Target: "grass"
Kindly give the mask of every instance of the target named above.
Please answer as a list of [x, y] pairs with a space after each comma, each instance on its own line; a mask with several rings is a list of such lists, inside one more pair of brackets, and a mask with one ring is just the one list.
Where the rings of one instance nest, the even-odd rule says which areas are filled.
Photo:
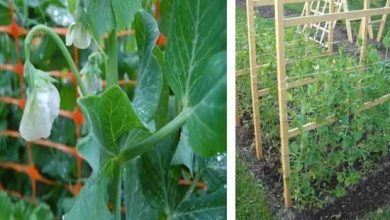
[[264, 189], [260, 182], [249, 172], [242, 160], [237, 158], [236, 163], [236, 219], [241, 220], [261, 219], [264, 220], [274, 219], [272, 215], [264, 195]]
[[386, 220], [390, 219], [390, 206], [387, 206], [382, 209], [378, 209], [378, 210], [367, 214], [361, 219], [365, 220]]

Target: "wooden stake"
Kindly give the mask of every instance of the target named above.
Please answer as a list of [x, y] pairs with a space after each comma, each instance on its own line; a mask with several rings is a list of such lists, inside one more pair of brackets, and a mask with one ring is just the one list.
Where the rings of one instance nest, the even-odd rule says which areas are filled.
[[289, 145], [288, 130], [287, 107], [287, 101], [286, 97], [287, 87], [286, 79], [285, 58], [284, 31], [284, 7], [283, 0], [275, 0], [275, 12], [276, 34], [277, 65], [278, 90], [279, 110], [280, 129], [281, 145], [281, 160], [283, 172], [284, 196], [284, 202], [286, 207], [290, 208], [292, 204], [291, 197], [289, 189], [290, 165], [289, 156]]
[[[346, 22], [346, 26], [348, 38], [348, 41], [351, 43], [353, 43], [352, 31], [351, 24], [349, 19], [346, 19], [345, 22]], [[342, 0], [344, 11], [344, 12], [348, 12], [349, 10], [348, 1], [346, 0]]]
[[[328, 52], [329, 56], [332, 56], [333, 54], [333, 50], [334, 32], [334, 27], [335, 22], [333, 21], [329, 21], [328, 38]], [[334, 13], [335, 7], [335, 0], [330, 0], [329, 9], [329, 14], [330, 14]]]
[[254, 9], [253, 0], [246, 0], [247, 12], [248, 37], [249, 49], [250, 72], [251, 80], [252, 107], [253, 109], [253, 118], [255, 133], [255, 139], [256, 155], [258, 159], [263, 159], [262, 139], [261, 134], [261, 125], [259, 107], [259, 103], [257, 79], [256, 51], [255, 42], [255, 36], [254, 15], [255, 17]]
[[[378, 33], [376, 41], [377, 39], [377, 42], [380, 42], [383, 35], [384, 30], [387, 18], [387, 14], [383, 14], [382, 17], [382, 19], [381, 24], [380, 24]], [[390, 7], [390, 0], [387, 0], [385, 7]]]
[[[235, 99], [236, 103], [235, 107], [236, 106], [235, 110], [236, 116], [236, 126], [241, 126], [239, 111], [238, 104], [237, 99], [238, 101], [237, 96], [237, 85], [236, 87], [236, 92]], [[236, 78], [237, 80], [237, 77]]]
[[[373, 39], [374, 37], [373, 28], [371, 16], [369, 16], [367, 20], [367, 30], [369, 39]], [[367, 9], [370, 8], [370, 5], [369, 5]], [[366, 9], [365, 7], [364, 9]]]
[[[368, 24], [370, 16], [366, 16], [362, 18], [361, 25], [361, 38], [360, 57], [359, 64], [362, 68], [360, 71], [360, 79], [357, 86], [358, 86], [358, 96], [361, 100], [363, 94], [362, 87], [362, 83], [365, 71], [366, 71], [366, 55], [367, 51], [368, 31]], [[370, 0], [364, 0], [364, 10], [365, 10], [369, 9], [370, 5]]]
[[[366, 16], [362, 18], [361, 33], [361, 40], [360, 55], [360, 59], [359, 63], [363, 68], [364, 69], [365, 65], [366, 52], [367, 42], [367, 37], [368, 26], [369, 16]], [[365, 10], [369, 9], [370, 1], [371, 0], [364, 0], [364, 10]], [[361, 71], [361, 72], [365, 72], [363, 71], [365, 70]]]
[[[304, 24], [303, 28], [303, 32], [305, 35], [305, 40], [306, 44], [308, 44], [310, 39], [310, 33], [311, 25], [305, 24]], [[306, 2], [305, 5], [306, 9], [305, 7], [305, 16], [310, 16], [311, 9], [312, 5], [313, 2]], [[309, 47], [305, 47], [305, 56], [307, 56], [309, 52]], [[305, 32], [306, 30], [306, 34]]]

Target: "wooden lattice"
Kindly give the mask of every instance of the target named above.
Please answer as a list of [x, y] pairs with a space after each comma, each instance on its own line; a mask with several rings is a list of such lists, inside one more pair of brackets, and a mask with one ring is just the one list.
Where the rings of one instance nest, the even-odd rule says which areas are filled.
[[[334, 13], [347, 12], [349, 11], [348, 4], [347, 0], [336, 0], [333, 2], [329, 0], [321, 0], [317, 1], [313, 1], [305, 2], [303, 10], [302, 9], [301, 17], [305, 16], [309, 16], [324, 15], [330, 13]], [[309, 39], [315, 41], [322, 46], [327, 47], [331, 44], [325, 42], [326, 38], [332, 30], [336, 27], [337, 21], [332, 22], [330, 21], [326, 21], [324, 22], [305, 24], [297, 27], [298, 32], [303, 32], [307, 31]], [[351, 26], [350, 20], [346, 19], [345, 22], [348, 37], [348, 41], [353, 42]]]

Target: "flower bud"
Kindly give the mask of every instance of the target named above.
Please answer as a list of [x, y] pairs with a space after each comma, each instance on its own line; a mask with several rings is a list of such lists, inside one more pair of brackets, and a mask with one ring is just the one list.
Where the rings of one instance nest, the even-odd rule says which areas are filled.
[[28, 141], [33, 141], [42, 138], [46, 138], [50, 135], [50, 131], [55, 118], [58, 116], [60, 107], [60, 97], [57, 88], [51, 83], [55, 81], [48, 74], [40, 70], [35, 69], [31, 63], [27, 61], [25, 65], [25, 75], [29, 77], [30, 81], [30, 86], [27, 91], [27, 103], [24, 110], [19, 130], [23, 138]]
[[76, 47], [82, 49], [88, 48], [91, 42], [91, 35], [88, 30], [88, 28], [84, 24], [80, 22], [79, 24], [78, 22], [70, 25], [68, 32], [66, 35], [66, 45], [69, 46], [73, 44]]
[[81, 76], [81, 79], [87, 90], [89, 95], [94, 95], [98, 93], [98, 92], [102, 90], [102, 83], [100, 75], [101, 75], [101, 71], [99, 67], [99, 66], [102, 62], [102, 57], [100, 53], [93, 53], [89, 56], [87, 64], [84, 66], [80, 72]]
[[78, 48], [83, 49], [88, 48], [91, 43], [91, 39], [92, 37], [89, 31], [89, 27], [85, 17], [85, 9], [83, 3], [83, 1], [78, 1], [78, 3], [75, 11], [74, 18], [75, 22], [74, 22], [70, 25], [68, 29], [68, 33], [66, 35], [66, 45], [69, 46], [73, 44], [74, 46]]

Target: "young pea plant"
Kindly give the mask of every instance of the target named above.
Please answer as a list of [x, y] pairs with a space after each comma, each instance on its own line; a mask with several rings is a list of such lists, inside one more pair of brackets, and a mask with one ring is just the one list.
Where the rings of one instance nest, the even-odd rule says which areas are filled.
[[390, 47], [390, 32], [386, 32], [388, 33], [384, 36], [383, 40], [383, 44], [385, 48], [385, 58], [387, 61], [388, 54], [388, 50]]
[[[99, 49], [90, 55], [87, 63], [79, 73], [66, 47], [52, 29], [42, 25], [35, 26], [28, 34], [25, 41], [25, 76], [28, 82], [28, 99], [20, 127], [21, 136], [29, 141], [48, 137], [54, 120], [58, 116], [60, 99], [52, 78], [45, 72], [35, 69], [30, 62], [30, 44], [35, 34], [42, 32], [51, 37], [63, 54], [78, 83], [80, 95], [78, 102], [87, 120], [86, 127], [88, 131], [78, 143], [77, 150], [92, 168], [92, 174], [86, 181], [72, 208], [62, 217], [66, 219], [122, 219], [124, 215], [128, 219], [226, 219], [226, 122], [226, 1], [218, 0], [212, 2], [204, 0], [188, 1], [168, 0], [162, 1], [161, 8], [167, 9], [164, 13], [169, 19], [164, 20], [168, 43], [164, 49], [155, 46], [160, 34], [157, 21], [141, 7], [141, 0], [129, 1], [120, 0], [102, 1], [79, 0], [73, 5], [75, 22], [70, 26], [65, 43], [82, 49], [94, 47]], [[130, 27], [135, 31], [136, 49], [139, 59], [136, 88], [131, 99], [118, 85], [118, 41], [116, 33]], [[101, 73], [105, 74], [107, 86], [102, 92]]]

